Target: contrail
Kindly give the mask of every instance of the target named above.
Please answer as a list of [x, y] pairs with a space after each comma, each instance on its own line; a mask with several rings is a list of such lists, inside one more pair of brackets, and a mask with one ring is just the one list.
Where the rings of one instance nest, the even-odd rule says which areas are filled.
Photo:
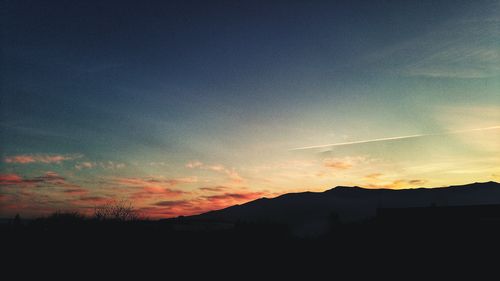
[[302, 147], [291, 149], [292, 151], [297, 150], [303, 150], [329, 147], [342, 146], [358, 144], [377, 142], [395, 140], [407, 139], [424, 137], [431, 136], [447, 135], [452, 134], [458, 134], [479, 131], [491, 130], [500, 129], [500, 126], [493, 126], [491, 127], [479, 128], [464, 130], [452, 131], [440, 133], [428, 134], [420, 134], [401, 136], [381, 138], [374, 139], [368, 140], [353, 141], [349, 142], [334, 143], [322, 145], [318, 145]]

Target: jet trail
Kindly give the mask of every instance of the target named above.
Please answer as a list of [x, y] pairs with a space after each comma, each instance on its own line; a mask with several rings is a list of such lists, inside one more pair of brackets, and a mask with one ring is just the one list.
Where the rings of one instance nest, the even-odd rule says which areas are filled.
[[500, 126], [494, 126], [490, 127], [462, 130], [454, 131], [439, 133], [429, 134], [419, 134], [403, 136], [390, 137], [384, 138], [380, 138], [368, 140], [355, 141], [347, 142], [336, 143], [321, 145], [310, 146], [302, 147], [291, 149], [292, 151], [299, 150], [303, 150], [321, 148], [351, 145], [368, 143], [385, 141], [396, 140], [416, 138], [431, 136], [447, 135], [454, 134], [458, 134], [471, 132], [480, 131], [500, 129]]

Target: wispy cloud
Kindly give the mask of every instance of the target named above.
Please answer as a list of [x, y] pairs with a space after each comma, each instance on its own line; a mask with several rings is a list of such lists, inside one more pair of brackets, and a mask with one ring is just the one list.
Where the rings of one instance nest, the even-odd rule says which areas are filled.
[[18, 155], [8, 156], [3, 159], [5, 163], [25, 164], [36, 163], [41, 163], [50, 164], [54, 163], [58, 164], [64, 161], [69, 161], [77, 159], [84, 156], [80, 154], [63, 155], [55, 154], [24, 154], [22, 155]]
[[381, 173], [371, 173], [373, 174], [369, 174], [365, 176], [364, 175], [364, 179], [369, 180], [377, 180], [382, 176], [384, 175]]
[[80, 162], [75, 165], [75, 169], [80, 170], [86, 169], [99, 168], [98, 167], [103, 169], [114, 170], [121, 169], [126, 167], [126, 164], [124, 163], [117, 162], [111, 161], [91, 162], [85, 161], [87, 162]]
[[188, 200], [177, 200], [173, 201], [161, 201], [156, 203], [152, 205], [139, 208], [139, 211], [144, 214], [148, 217], [155, 218], [176, 217], [182, 215], [193, 215], [202, 213], [206, 210], [201, 206], [197, 205], [192, 202]]
[[479, 5], [456, 18], [450, 19], [442, 24], [435, 27], [428, 32], [380, 51], [372, 57], [386, 69], [407, 76], [414, 76], [438, 78], [448, 78], [469, 79], [494, 77], [500, 75], [500, 45], [498, 39], [500, 35], [500, 31], [498, 27], [500, 20], [498, 16], [500, 8], [497, 2], [492, 0], [491, 4]]
[[14, 185], [22, 183], [23, 181], [22, 177], [16, 174], [4, 174], [0, 175], [0, 185]]
[[308, 146], [290, 149], [293, 151], [296, 150], [303, 150], [323, 148], [352, 145], [379, 142], [400, 140], [417, 138], [435, 136], [441, 136], [446, 135], [467, 133], [479, 131], [496, 130], [500, 129], [500, 126], [492, 126], [490, 127], [478, 128], [463, 130], [452, 131], [446, 132], [427, 134], [419, 134], [400, 136], [380, 138], [365, 140], [354, 141], [346, 142], [334, 143], [319, 145]]
[[366, 161], [366, 158], [362, 157], [345, 157], [343, 158], [328, 158], [323, 160], [323, 163], [324, 167], [330, 168], [336, 170], [346, 170], [351, 168], [359, 163]]
[[82, 163], [77, 163], [75, 166], [76, 169], [79, 170], [86, 169], [90, 169], [94, 167], [95, 165], [95, 163], [89, 162], [80, 162]]
[[172, 217], [182, 215], [192, 215], [214, 210], [221, 209], [236, 204], [244, 203], [264, 196], [267, 193], [261, 192], [255, 192], [235, 191], [215, 195], [196, 197], [196, 198], [181, 200], [173, 200], [159, 201], [152, 204], [152, 206], [143, 208], [142, 211], [152, 217]]
[[167, 164], [164, 162], [150, 162], [149, 165], [154, 167], [157, 166], [164, 166]]
[[247, 201], [252, 200], [259, 197], [263, 195], [263, 193], [261, 192], [248, 192], [246, 193], [225, 193], [217, 195], [206, 196], [202, 197], [211, 202], [213, 202], [225, 204], [236, 202]]
[[188, 168], [197, 168], [203, 166], [203, 163], [199, 161], [193, 161], [186, 164], [187, 169]]
[[187, 200], [174, 200], [172, 201], [160, 201], [153, 204], [153, 205], [157, 206], [168, 207], [184, 207], [186, 208], [191, 207], [191, 203]]
[[197, 178], [174, 178], [170, 179], [157, 177], [158, 178], [150, 177], [148, 178], [117, 178], [113, 180], [118, 186], [132, 188], [131, 190], [127, 190], [126, 195], [131, 199], [135, 201], [142, 201], [154, 198], [172, 198], [181, 196], [189, 193], [189, 192], [177, 189], [173, 189], [176, 185], [188, 184], [197, 182]]
[[172, 187], [181, 184], [193, 183], [197, 182], [197, 178], [192, 177], [178, 178], [168, 178], [154, 177], [140, 178], [136, 177], [134, 178], [116, 178], [115, 181], [120, 184], [128, 186], [139, 186], [162, 187]]
[[367, 185], [368, 188], [380, 189], [381, 188], [397, 189], [413, 187], [421, 187], [428, 182], [426, 181], [428, 180], [420, 179], [412, 179], [410, 180], [399, 179], [388, 182], [382, 183], [372, 183]]
[[85, 189], [81, 188], [71, 188], [73, 189], [68, 189], [61, 191], [64, 193], [71, 195], [85, 195], [89, 193], [89, 191]]
[[228, 168], [223, 165], [219, 164], [215, 164], [209, 165], [210, 164], [205, 164], [199, 161], [193, 161], [191, 162], [190, 162], [185, 165], [187, 168], [194, 169], [196, 168], [205, 170], [209, 170], [218, 173], [222, 174], [227, 175], [230, 180], [235, 183], [240, 183], [244, 181], [244, 180], [234, 168]]
[[102, 196], [79, 196], [81, 197], [72, 200], [70, 201], [74, 204], [83, 207], [89, 207], [91, 208], [100, 205], [101, 205], [116, 201], [114, 199]]
[[210, 186], [208, 187], [200, 187], [199, 189], [202, 191], [216, 192], [220, 192], [226, 190], [227, 190], [230, 188], [226, 186]]
[[28, 178], [24, 178], [16, 174], [8, 174], [0, 176], [0, 185], [18, 187], [56, 187], [75, 188], [79, 188], [79, 186], [75, 184], [68, 182], [66, 178], [54, 172], [50, 171], [41, 176], [32, 177]]
[[126, 164], [122, 163], [115, 162], [111, 161], [106, 161], [108, 162], [98, 162], [97, 164], [101, 167], [105, 169], [112, 169], [110, 170], [120, 169], [126, 167]]
[[134, 201], [141, 201], [156, 198], [156, 199], [167, 198], [175, 198], [188, 193], [184, 191], [176, 189], [148, 187], [146, 186], [147, 187], [142, 187], [137, 191], [133, 192], [129, 194], [129, 198]]
[[[500, 116], [500, 105], [495, 103], [483, 104], [477, 104], [469, 102], [466, 104], [452, 104], [444, 106], [436, 106], [435, 110], [436, 120], [439, 121], [441, 126], [453, 130], [459, 128], [493, 127], [499, 124]], [[482, 150], [492, 155], [498, 155], [500, 151], [500, 143], [499, 139], [500, 130], [492, 131], [471, 136], [467, 134], [460, 134], [456, 137], [463, 143], [478, 150]]]

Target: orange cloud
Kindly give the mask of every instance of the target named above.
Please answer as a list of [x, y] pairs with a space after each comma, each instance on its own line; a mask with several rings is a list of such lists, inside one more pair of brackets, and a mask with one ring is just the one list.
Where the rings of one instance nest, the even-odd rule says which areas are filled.
[[428, 180], [416, 179], [414, 180], [410, 180], [407, 182], [411, 185], [422, 185], [428, 182], [426, 181]]
[[143, 187], [142, 190], [135, 192], [131, 193], [129, 196], [130, 199], [137, 202], [138, 201], [147, 200], [153, 198], [171, 198], [178, 197], [184, 194], [187, 194], [187, 192], [165, 188]]
[[4, 162], [9, 163], [23, 164], [38, 163], [42, 163], [49, 164], [54, 163], [58, 164], [64, 161], [68, 161], [77, 159], [83, 156], [78, 154], [72, 155], [52, 155], [40, 154], [36, 154], [30, 155], [26, 154], [24, 155], [19, 155], [9, 156], [4, 158]]
[[54, 172], [45, 172], [45, 175], [33, 178], [30, 180], [37, 182], [37, 186], [39, 187], [46, 186], [55, 186], [69, 188], [78, 188], [81, 186], [68, 182], [65, 178]]
[[369, 174], [364, 177], [365, 179], [370, 180], [377, 180], [382, 176], [384, 175], [381, 173], [371, 173], [373, 174]]
[[49, 187], [53, 186], [69, 188], [79, 188], [80, 186], [69, 182], [63, 177], [58, 174], [54, 172], [48, 171], [44, 175], [30, 178], [22, 178], [21, 176], [14, 174], [0, 175], [0, 185], [10, 186], [15, 187]]
[[233, 205], [247, 202], [261, 197], [266, 194], [263, 192], [234, 192], [230, 193], [226, 193], [208, 196], [203, 196], [191, 199], [183, 200], [174, 200], [160, 201], [155, 203], [151, 206], [142, 208], [141, 211], [151, 217], [173, 217], [181, 215], [193, 215], [203, 213], [208, 211], [222, 209]]
[[156, 206], [168, 207], [177, 206], [186, 207], [190, 207], [191, 205], [190, 201], [186, 200], [175, 200], [173, 201], [160, 201], [154, 204]]
[[20, 184], [23, 180], [19, 175], [15, 174], [4, 174], [0, 175], [0, 185], [11, 185]]
[[399, 179], [385, 184], [370, 184], [366, 187], [373, 188], [384, 188], [395, 189], [413, 187], [419, 187], [427, 183], [427, 180], [422, 179], [418, 179], [408, 180]]
[[325, 161], [324, 166], [330, 168], [342, 170], [345, 170], [353, 167], [354, 166], [350, 163], [339, 161], [334, 161], [328, 160], [330, 161]]
[[40, 176], [26, 178], [16, 174], [0, 175], [0, 184], [3, 188], [2, 200], [1, 208], [4, 215], [8, 214], [19, 213], [25, 214], [29, 216], [38, 216], [52, 212], [62, 207], [66, 209], [75, 208], [72, 201], [67, 199], [63, 194], [74, 196], [79, 196], [87, 194], [87, 190], [81, 188], [77, 185], [69, 182], [62, 176], [54, 172], [47, 172]]
[[[192, 215], [199, 214], [204, 212], [203, 208], [192, 204], [188, 201], [179, 200], [181, 201], [163, 201], [170, 206], [164, 207], [160, 204], [160, 205], [151, 206], [139, 208], [139, 212], [147, 217], [154, 218], [159, 218], [176, 217], [182, 215]], [[170, 204], [165, 202], [173, 202]]]
[[229, 187], [223, 186], [212, 186], [208, 187], [204, 187], [198, 188], [203, 191], [218, 192], [223, 191], [229, 189]]
[[367, 174], [364, 178], [368, 183], [367, 187], [372, 188], [386, 188], [395, 189], [413, 187], [419, 187], [427, 183], [427, 180], [421, 179], [410, 179], [412, 180], [398, 179], [387, 182], [384, 178], [385, 174], [379, 173]]
[[226, 193], [218, 195], [204, 196], [205, 199], [211, 202], [215, 202], [225, 204], [229, 202], [234, 202], [238, 203], [243, 201], [247, 201], [255, 199], [263, 195], [263, 193], [261, 192], [254, 192], [252, 193]]
[[197, 182], [197, 178], [176, 178], [172, 179], [156, 178], [148, 177], [150, 178], [121, 178], [115, 179], [118, 183], [129, 186], [157, 186], [166, 187], [166, 186], [170, 187], [175, 186], [181, 184], [193, 183]]
[[184, 191], [171, 188], [173, 187], [182, 184], [194, 183], [197, 182], [197, 178], [177, 178], [173, 179], [157, 178], [153, 178], [119, 178], [115, 179], [116, 183], [122, 186], [128, 187], [133, 189], [128, 195], [130, 199], [136, 202], [146, 200], [153, 198], [171, 198], [180, 196], [189, 193]]

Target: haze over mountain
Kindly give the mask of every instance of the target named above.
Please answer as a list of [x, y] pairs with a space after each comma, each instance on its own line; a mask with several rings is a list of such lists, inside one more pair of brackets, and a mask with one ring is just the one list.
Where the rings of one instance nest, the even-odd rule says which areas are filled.
[[283, 223], [291, 226], [297, 234], [320, 232], [327, 228], [334, 214], [342, 222], [353, 222], [360, 221], [374, 217], [378, 208], [396, 208], [442, 206], [460, 206], [494, 204], [500, 204], [500, 184], [496, 182], [485, 182], [450, 187], [405, 189], [400, 190], [386, 189], [369, 189], [358, 187], [350, 187], [340, 186], [321, 192], [306, 192], [285, 194], [272, 199], [262, 198], [240, 205], [236, 205], [220, 210], [208, 212], [191, 218], [235, 222], [239, 221], [250, 222], [262, 222]]

